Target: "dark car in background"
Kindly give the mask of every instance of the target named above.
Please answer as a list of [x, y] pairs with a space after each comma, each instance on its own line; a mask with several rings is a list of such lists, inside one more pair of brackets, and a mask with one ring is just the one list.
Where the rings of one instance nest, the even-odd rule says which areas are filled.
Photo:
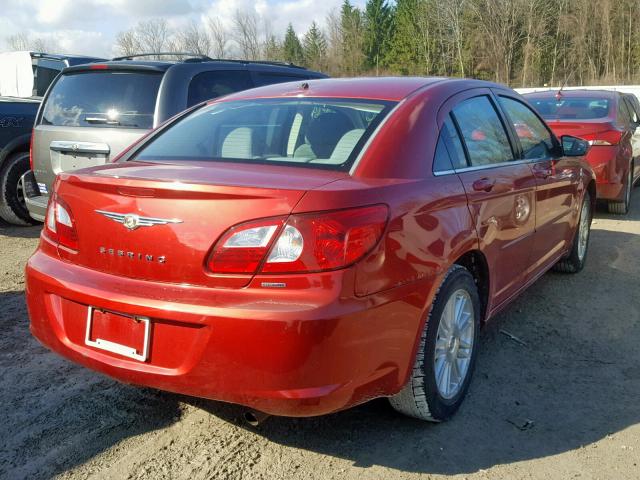
[[21, 178], [29, 168], [29, 148], [33, 124], [43, 96], [57, 75], [66, 67], [103, 60], [95, 57], [29, 52], [13, 52], [0, 55], [0, 75], [5, 81], [0, 87], [0, 219], [15, 224], [27, 224], [31, 220], [24, 201]]
[[32, 168], [23, 178], [26, 203], [32, 218], [42, 221], [45, 216], [50, 190], [56, 175], [61, 172], [105, 164], [154, 128], [179, 112], [208, 100], [235, 92], [269, 84], [325, 78], [326, 75], [290, 64], [261, 61], [214, 60], [207, 57], [184, 55], [188, 58], [174, 61], [141, 60], [142, 55], [120, 58], [107, 62], [65, 69], [45, 98], [35, 123], [32, 150]]
[[558, 136], [565, 135], [572, 135], [588, 140], [591, 146], [587, 155], [587, 159], [597, 174], [597, 198], [608, 202], [609, 213], [624, 214], [628, 212], [633, 184], [640, 178], [640, 139], [638, 103], [634, 96], [620, 92], [601, 90], [570, 90], [561, 92], [549, 91], [525, 94], [525, 98], [534, 106]]

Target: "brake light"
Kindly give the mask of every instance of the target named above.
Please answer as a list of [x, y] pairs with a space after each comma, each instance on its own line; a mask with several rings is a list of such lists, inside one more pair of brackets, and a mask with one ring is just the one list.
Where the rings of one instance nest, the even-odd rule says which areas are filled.
[[606, 146], [617, 145], [621, 140], [624, 133], [625, 132], [617, 130], [611, 129], [613, 130], [609, 130], [589, 135], [584, 136], [586, 140], [588, 140], [589, 144], [593, 146]]
[[351, 265], [360, 260], [372, 250], [379, 241], [386, 227], [388, 216], [388, 208], [382, 204], [366, 207], [308, 214], [294, 214], [287, 219], [283, 217], [261, 220], [242, 224], [231, 229], [218, 241], [208, 261], [208, 268], [215, 273], [241, 273], [245, 274], [266, 273], [291, 273], [316, 272], [340, 269]]
[[78, 238], [74, 220], [70, 209], [66, 203], [56, 195], [52, 195], [47, 210], [45, 223], [46, 232], [50, 239], [54, 241], [59, 245], [77, 251], [78, 249]]
[[89, 66], [90, 71], [91, 70], [104, 70], [108, 69], [108, 66], [104, 64], [93, 64]]
[[33, 151], [34, 139], [35, 129], [33, 129], [32, 132], [30, 139], [29, 156], [30, 170], [33, 171], [34, 169], [34, 160]]

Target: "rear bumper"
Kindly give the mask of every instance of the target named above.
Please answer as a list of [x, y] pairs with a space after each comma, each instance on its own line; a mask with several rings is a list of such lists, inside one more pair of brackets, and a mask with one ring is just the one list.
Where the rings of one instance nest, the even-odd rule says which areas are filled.
[[[268, 301], [264, 300], [265, 291], [253, 283], [243, 289], [212, 289], [125, 279], [71, 265], [37, 250], [26, 266], [27, 300], [33, 335], [49, 348], [73, 361], [122, 381], [190, 395], [240, 404], [272, 414], [288, 416], [310, 416], [334, 412], [377, 397], [396, 394], [406, 381], [413, 362], [415, 346], [430, 288], [423, 283], [400, 287], [385, 293], [363, 298], [344, 294], [353, 290], [353, 270], [307, 276], [309, 287], [301, 290], [270, 289]], [[137, 361], [85, 345], [84, 338], [88, 305], [119, 312], [151, 318], [150, 358], [147, 362]]]
[[592, 146], [589, 150], [586, 159], [592, 167], [596, 175], [597, 191], [597, 199], [621, 201], [624, 195], [624, 182], [626, 170], [631, 160], [623, 158], [622, 152], [618, 145], [612, 146]]
[[46, 215], [46, 211], [49, 199], [48, 195], [43, 195], [32, 170], [25, 172], [22, 178], [22, 182], [24, 195], [26, 206], [31, 217], [37, 221], [44, 222]]

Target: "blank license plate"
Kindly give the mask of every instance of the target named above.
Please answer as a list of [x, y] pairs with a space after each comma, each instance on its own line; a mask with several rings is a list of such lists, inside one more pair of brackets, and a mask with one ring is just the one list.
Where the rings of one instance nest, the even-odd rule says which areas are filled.
[[143, 362], [147, 360], [149, 347], [150, 333], [150, 320], [146, 317], [135, 316], [102, 310], [89, 306], [87, 316], [85, 344], [103, 350]]

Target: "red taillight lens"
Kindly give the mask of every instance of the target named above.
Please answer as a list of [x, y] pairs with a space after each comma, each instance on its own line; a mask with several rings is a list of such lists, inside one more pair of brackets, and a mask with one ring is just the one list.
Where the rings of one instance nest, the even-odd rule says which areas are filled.
[[217, 243], [209, 259], [208, 266], [211, 271], [218, 273], [237, 273], [254, 274], [270, 248], [276, 233], [282, 226], [287, 217], [281, 217], [254, 221], [239, 225], [227, 231]]
[[72, 250], [78, 251], [78, 238], [73, 217], [70, 209], [66, 203], [60, 198], [55, 195], [51, 199], [48, 206], [45, 225], [47, 235], [54, 241], [60, 245]]
[[33, 171], [34, 169], [34, 155], [33, 151], [34, 139], [35, 130], [32, 130], [32, 133], [30, 139], [29, 156], [30, 170]]
[[291, 215], [284, 224], [284, 218], [264, 220], [245, 224], [232, 228], [220, 239], [210, 257], [208, 264], [211, 271], [217, 273], [238, 273], [253, 274], [259, 271], [263, 273], [288, 273], [317, 272], [344, 268], [358, 261], [371, 251], [381, 238], [387, 224], [388, 208], [382, 204], [372, 206], [338, 211]]
[[621, 140], [624, 133], [625, 132], [617, 130], [609, 130], [589, 135], [585, 135], [584, 138], [589, 141], [589, 144], [593, 146], [604, 146], [617, 145]]

